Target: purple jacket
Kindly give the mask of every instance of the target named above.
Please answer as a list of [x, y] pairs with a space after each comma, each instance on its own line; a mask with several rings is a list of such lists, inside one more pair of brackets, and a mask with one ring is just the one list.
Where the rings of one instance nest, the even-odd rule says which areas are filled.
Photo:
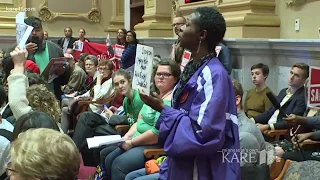
[[[163, 180], [239, 180], [240, 176], [239, 149], [240, 149], [237, 119], [237, 114], [233, 84], [228, 74], [225, 69], [217, 58], [212, 58], [201, 66], [189, 80], [177, 101], [172, 107], [165, 106], [158, 120], [157, 125], [160, 131], [159, 137], [159, 141], [164, 143], [164, 149], [168, 157], [166, 161], [161, 164], [160, 177]], [[222, 152], [224, 148], [228, 152]], [[232, 153], [232, 150], [237, 151]]]

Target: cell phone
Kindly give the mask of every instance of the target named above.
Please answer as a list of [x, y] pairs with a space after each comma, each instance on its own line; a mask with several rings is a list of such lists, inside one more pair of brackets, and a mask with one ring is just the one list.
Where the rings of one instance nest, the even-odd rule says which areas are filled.
[[104, 105], [104, 108], [108, 109], [108, 106], [106, 105]]
[[31, 42], [34, 43], [38, 45], [40, 41], [40, 38], [37, 36], [32, 36]]

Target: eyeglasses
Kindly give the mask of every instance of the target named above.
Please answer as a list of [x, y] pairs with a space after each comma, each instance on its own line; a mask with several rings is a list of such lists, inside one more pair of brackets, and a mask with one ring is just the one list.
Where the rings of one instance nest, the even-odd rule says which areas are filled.
[[173, 74], [167, 73], [159, 73], [161, 72], [155, 74], [157, 75], [155, 76], [160, 77], [168, 78]]
[[184, 23], [175, 23], [171, 25], [173, 26], [172, 27], [184, 25]]
[[110, 69], [106, 68], [99, 68], [99, 70], [110, 71], [112, 71]]

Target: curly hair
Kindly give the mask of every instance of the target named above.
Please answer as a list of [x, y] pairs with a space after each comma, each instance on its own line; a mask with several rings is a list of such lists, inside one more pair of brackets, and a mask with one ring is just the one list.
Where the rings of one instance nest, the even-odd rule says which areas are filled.
[[47, 113], [48, 114], [57, 122], [61, 121], [60, 120], [61, 111], [59, 105], [59, 104], [54, 94], [51, 92], [49, 90], [44, 84], [35, 84], [30, 86], [27, 90], [27, 98], [29, 102], [29, 105], [35, 110], [36, 110]]
[[215, 48], [218, 43], [222, 40], [225, 34], [226, 30], [226, 23], [224, 18], [220, 12], [216, 9], [211, 7], [200, 7], [196, 9], [194, 13], [199, 16], [198, 18], [198, 22], [200, 30], [201, 31], [206, 30], [207, 32], [207, 39], [206, 39], [208, 46], [208, 50], [214, 52], [215, 52]]

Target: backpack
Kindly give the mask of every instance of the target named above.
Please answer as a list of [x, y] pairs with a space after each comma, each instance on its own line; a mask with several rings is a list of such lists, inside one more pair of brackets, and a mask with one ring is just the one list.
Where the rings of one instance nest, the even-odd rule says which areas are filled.
[[13, 133], [9, 131], [4, 129], [0, 129], [0, 136], [2, 136], [6, 138], [7, 140], [11, 142], [12, 134]]

